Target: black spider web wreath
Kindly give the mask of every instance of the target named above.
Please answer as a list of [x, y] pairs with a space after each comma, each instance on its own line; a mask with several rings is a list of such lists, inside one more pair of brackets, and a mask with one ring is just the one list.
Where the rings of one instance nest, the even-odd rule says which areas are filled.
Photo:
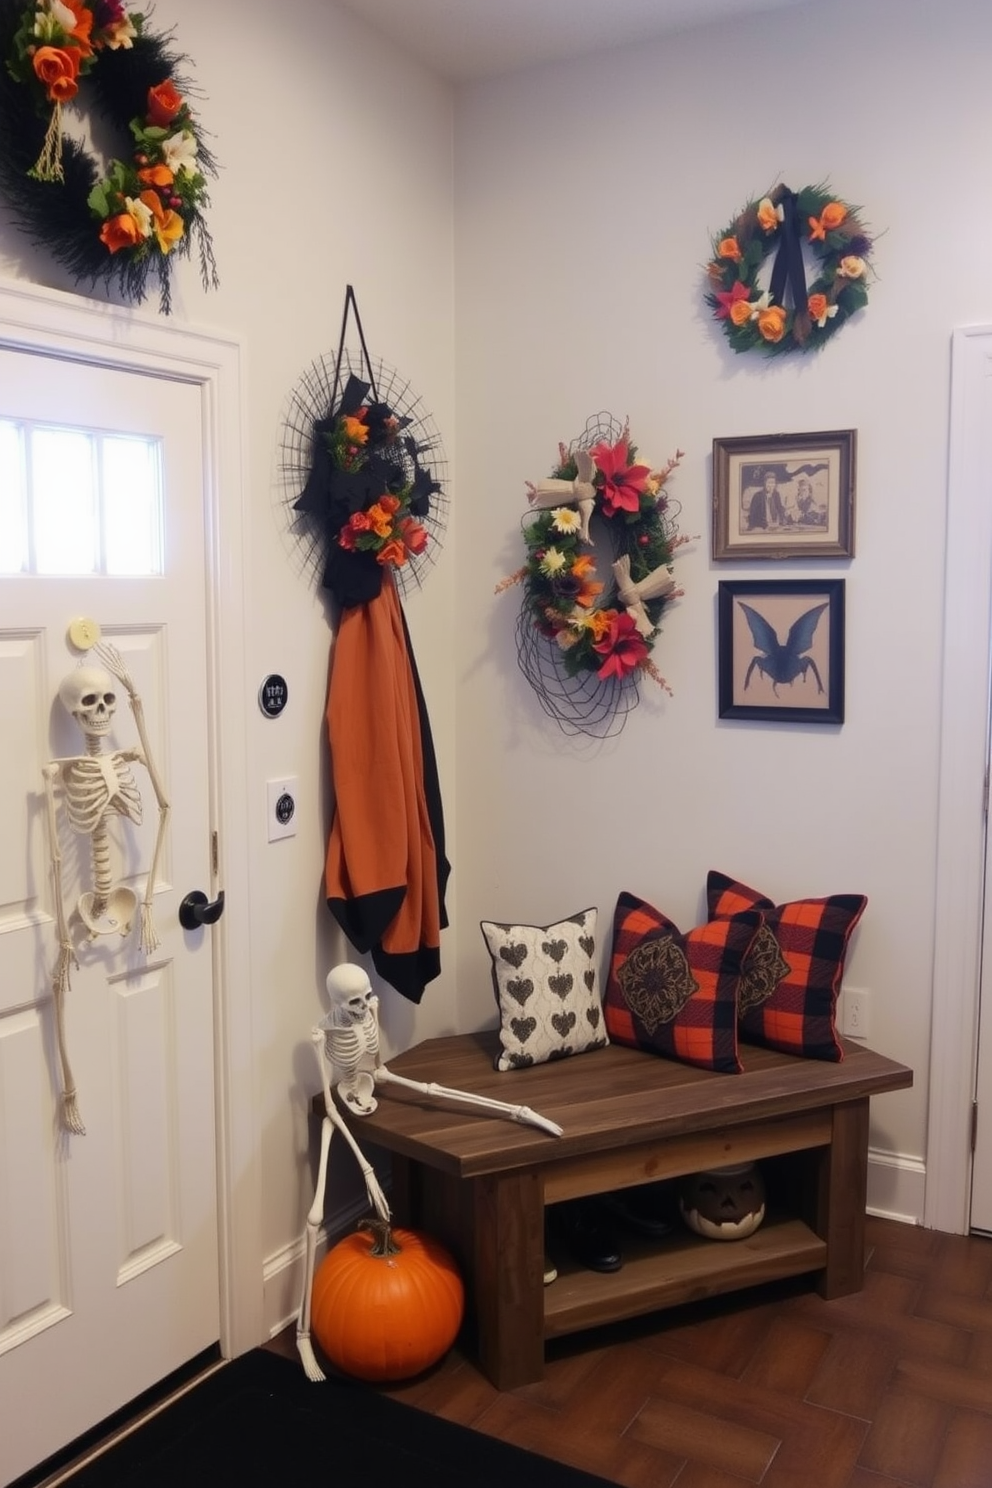
[[[145, 15], [127, 12], [121, 0], [90, 0], [54, 9], [47, 1], [0, 0], [0, 187], [20, 230], [62, 264], [76, 281], [117, 287], [126, 302], [140, 303], [157, 276], [163, 314], [171, 310], [171, 273], [175, 260], [189, 256], [195, 239], [204, 289], [219, 285], [212, 244], [202, 212], [208, 201], [205, 177], [218, 174], [215, 162], [187, 100], [194, 94], [181, 72], [189, 59], [173, 48], [171, 34], [152, 35]], [[104, 177], [81, 143], [62, 134], [62, 108], [77, 103], [91, 107], [125, 142], [121, 158], [111, 160]]]
[[[421, 586], [439, 556], [447, 526], [450, 500], [446, 487], [447, 462], [437, 425], [406, 377], [377, 357], [369, 358], [350, 285], [338, 351], [315, 358], [290, 393], [282, 429], [279, 454], [282, 480], [291, 510], [291, 531], [303, 541], [306, 564], [332, 594], [344, 604], [362, 603], [378, 594], [384, 565], [388, 565], [401, 596]], [[341, 421], [356, 417], [356, 409], [369, 432], [359, 449], [358, 469], [341, 469]], [[349, 350], [343, 343], [349, 310], [354, 311], [361, 349]], [[352, 532], [357, 546], [345, 546]]]
[[[527, 565], [497, 587], [497, 592], [522, 581], [526, 592], [517, 619], [515, 635], [518, 664], [543, 710], [566, 735], [608, 738], [617, 735], [640, 700], [640, 682], [645, 671], [666, 690], [670, 690], [649, 657], [664, 607], [681, 593], [669, 575], [674, 552], [686, 539], [678, 535], [679, 508], [663, 487], [682, 457], [680, 451], [660, 473], [638, 463], [627, 426], [605, 411], [588, 418], [583, 432], [567, 447], [559, 445], [559, 462], [552, 480], [531, 488], [530, 501], [536, 506], [522, 524], [528, 555]], [[627, 566], [627, 579], [616, 582], [599, 605], [592, 606], [592, 594], [607, 587], [593, 582], [592, 558], [577, 548], [580, 531], [589, 542], [589, 519], [607, 526], [615, 560]], [[627, 665], [606, 666], [611, 646], [617, 655], [627, 652]], [[592, 505], [585, 518], [575, 491]], [[593, 494], [578, 484], [583, 477], [591, 484]], [[636, 611], [640, 621], [636, 629], [631, 618]], [[574, 502], [579, 510], [572, 516], [568, 510]], [[614, 617], [608, 630], [606, 616]]]

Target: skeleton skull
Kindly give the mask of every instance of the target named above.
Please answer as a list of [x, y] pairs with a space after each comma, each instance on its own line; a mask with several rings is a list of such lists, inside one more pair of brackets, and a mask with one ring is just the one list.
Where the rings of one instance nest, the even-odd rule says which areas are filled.
[[82, 666], [69, 673], [60, 685], [59, 696], [62, 703], [87, 736], [103, 737], [110, 732], [117, 703], [113, 680], [109, 673], [99, 668]]
[[325, 983], [331, 1005], [331, 1020], [336, 1027], [347, 1027], [363, 1023], [371, 1011], [372, 987], [367, 974], [358, 967], [349, 963], [343, 963], [329, 972]]

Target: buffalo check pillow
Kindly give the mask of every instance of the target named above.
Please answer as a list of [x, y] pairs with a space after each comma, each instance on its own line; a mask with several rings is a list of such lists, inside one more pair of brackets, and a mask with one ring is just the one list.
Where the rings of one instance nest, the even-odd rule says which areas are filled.
[[868, 902], [864, 895], [846, 894], [796, 900], [778, 905], [745, 885], [721, 873], [710, 870], [707, 881], [708, 914], [713, 921], [749, 910], [760, 910], [765, 921], [745, 960], [739, 998], [739, 1027], [742, 1040], [796, 1055], [837, 1062], [844, 1057], [836, 1029], [836, 1007], [849, 939]]
[[738, 1074], [742, 1068], [738, 1055], [737, 1010], [738, 987], [744, 958], [761, 925], [761, 914], [753, 910], [697, 927], [683, 934], [666, 915], [626, 891], [619, 896], [614, 918], [613, 939], [605, 1002], [606, 1022], [610, 1040], [713, 1071]]
[[601, 1002], [598, 967], [597, 910], [592, 907], [550, 926], [481, 922], [482, 932], [491, 956], [494, 988], [499, 1009], [501, 1049], [494, 1066], [504, 1072], [607, 1046], [608, 1041]]

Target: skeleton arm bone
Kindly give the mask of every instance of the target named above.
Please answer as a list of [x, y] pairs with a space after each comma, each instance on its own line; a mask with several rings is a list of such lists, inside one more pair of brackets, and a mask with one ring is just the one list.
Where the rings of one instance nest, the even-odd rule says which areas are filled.
[[156, 949], [160, 943], [153, 922], [153, 899], [159, 861], [171, 808], [162, 781], [151, 752], [141, 699], [131, 676], [117, 648], [108, 643], [101, 642], [95, 648], [95, 653], [122, 684], [127, 692], [140, 743], [140, 749], [123, 751], [124, 757], [142, 764], [149, 774], [159, 810], [159, 823], [141, 911], [140, 946], [147, 955]]
[[334, 1101], [328, 1070], [328, 1062], [323, 1053], [325, 1035], [322, 1029], [315, 1027], [311, 1033], [311, 1039], [320, 1069], [326, 1115], [343, 1136], [354, 1154], [363, 1174], [370, 1202], [379, 1218], [388, 1223], [390, 1219], [390, 1210], [373, 1168], [365, 1157], [337, 1109]]
[[54, 900], [59, 941], [59, 953], [52, 984], [58, 1054], [62, 1078], [62, 1093], [60, 1105], [60, 1119], [65, 1130], [84, 1136], [85, 1130], [78, 1108], [76, 1088], [68, 1057], [64, 1023], [65, 998], [70, 986], [70, 964], [77, 964], [69, 934], [62, 891], [62, 860], [59, 846], [55, 794], [55, 784], [60, 774], [59, 763], [51, 762], [42, 768], [45, 786]]
[[415, 1081], [396, 1075], [381, 1063], [373, 1073], [377, 1084], [394, 1084], [423, 1093], [435, 1098], [459, 1100], [499, 1114], [503, 1114], [520, 1123], [533, 1125], [553, 1136], [561, 1136], [564, 1132], [560, 1125], [536, 1113], [526, 1106], [511, 1104], [436, 1084]]

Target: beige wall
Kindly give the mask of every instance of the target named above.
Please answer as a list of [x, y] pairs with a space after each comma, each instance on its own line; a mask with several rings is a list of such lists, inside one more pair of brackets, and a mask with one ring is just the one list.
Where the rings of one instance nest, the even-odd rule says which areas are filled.
[[[618, 891], [640, 892], [687, 927], [702, 917], [706, 869], [734, 872], [776, 897], [855, 890], [871, 901], [851, 955], [849, 981], [871, 990], [873, 1044], [916, 1069], [916, 1087], [877, 1104], [872, 1146], [909, 1170], [925, 1153], [950, 330], [992, 317], [986, 245], [992, 240], [992, 202], [981, 170], [991, 133], [992, 14], [983, 0], [947, 0], [938, 13], [924, 0], [843, 0], [683, 34], [668, 42], [452, 91], [329, 4], [306, 0], [280, 26], [257, 0], [231, 10], [171, 0], [155, 23], [175, 27], [203, 95], [201, 114], [222, 165], [209, 216], [223, 285], [208, 296], [185, 265], [176, 292], [176, 319], [235, 333], [244, 344], [248, 547], [245, 709], [251, 788], [251, 954], [270, 1323], [280, 1322], [296, 1293], [290, 1275], [312, 1186], [307, 1104], [316, 1084], [307, 1032], [321, 1012], [325, 970], [347, 954], [322, 905], [321, 871], [328, 806], [322, 724], [330, 627], [288, 531], [278, 452], [284, 401], [310, 360], [336, 346], [345, 284], [354, 283], [372, 351], [408, 374], [437, 420], [452, 464], [453, 520], [441, 562], [406, 607], [436, 735], [454, 868], [442, 974], [416, 1012], [387, 988], [381, 1005], [387, 1050], [494, 1020], [480, 918], [555, 918], [596, 902], [606, 936]], [[620, 737], [606, 744], [570, 743], [541, 714], [514, 664], [515, 595], [493, 597], [495, 583], [519, 564], [524, 481], [547, 473], [556, 448], [601, 407], [629, 417], [642, 450], [657, 459], [686, 450], [672, 488], [690, 544], [677, 563], [686, 598], [668, 614], [656, 657], [676, 696], [647, 695]], [[761, 566], [713, 565], [708, 556], [712, 437], [855, 426], [860, 455], [856, 559], [802, 570], [848, 578], [847, 722], [841, 730], [718, 723], [715, 704], [715, 592], [720, 577], [763, 575]], [[778, 177], [795, 186], [829, 177], [879, 234], [871, 306], [817, 358], [734, 359], [701, 304], [701, 271], [711, 232]], [[264, 780], [291, 772], [301, 777], [301, 832], [275, 848], [264, 842]], [[0, 274], [64, 288], [72, 284], [12, 227], [0, 206]], [[254, 701], [259, 680], [273, 669], [287, 675], [292, 703], [278, 723], [262, 720]]]
[[[553, 919], [595, 902], [609, 919], [621, 888], [643, 895], [687, 928], [705, 916], [704, 885], [711, 866], [740, 877], [777, 899], [844, 891], [867, 893], [870, 905], [853, 942], [847, 982], [871, 990], [871, 1043], [916, 1070], [915, 1088], [875, 1103], [871, 1144], [905, 1174], [906, 1212], [917, 1212], [927, 1122], [950, 344], [953, 327], [992, 319], [987, 253], [992, 213], [982, 162], [991, 132], [992, 11], [968, 0], [935, 8], [921, 0], [839, 0], [693, 31], [660, 43], [478, 85], [460, 94], [456, 123], [459, 452], [474, 498], [460, 514], [458, 583], [459, 1019], [466, 1026], [489, 1012], [483, 948], [472, 927], [480, 917]], [[675, 691], [671, 700], [648, 691], [620, 738], [604, 744], [570, 743], [547, 722], [515, 666], [515, 594], [493, 598], [494, 584], [520, 564], [524, 481], [549, 474], [559, 439], [570, 440], [601, 407], [629, 419], [641, 452], [662, 461], [680, 446], [687, 455], [672, 484], [683, 532], [700, 536], [676, 561], [686, 598], [668, 612], [654, 657]], [[842, 729], [720, 722], [716, 713], [715, 600], [719, 579], [770, 576], [769, 564], [714, 564], [709, 557], [710, 450], [713, 437], [852, 427], [858, 430], [857, 554], [852, 562], [785, 564], [774, 574], [847, 577], [847, 715]], [[710, 233], [779, 178], [794, 188], [826, 179], [862, 212], [877, 238], [869, 309], [815, 357], [734, 357], [701, 300]]]

